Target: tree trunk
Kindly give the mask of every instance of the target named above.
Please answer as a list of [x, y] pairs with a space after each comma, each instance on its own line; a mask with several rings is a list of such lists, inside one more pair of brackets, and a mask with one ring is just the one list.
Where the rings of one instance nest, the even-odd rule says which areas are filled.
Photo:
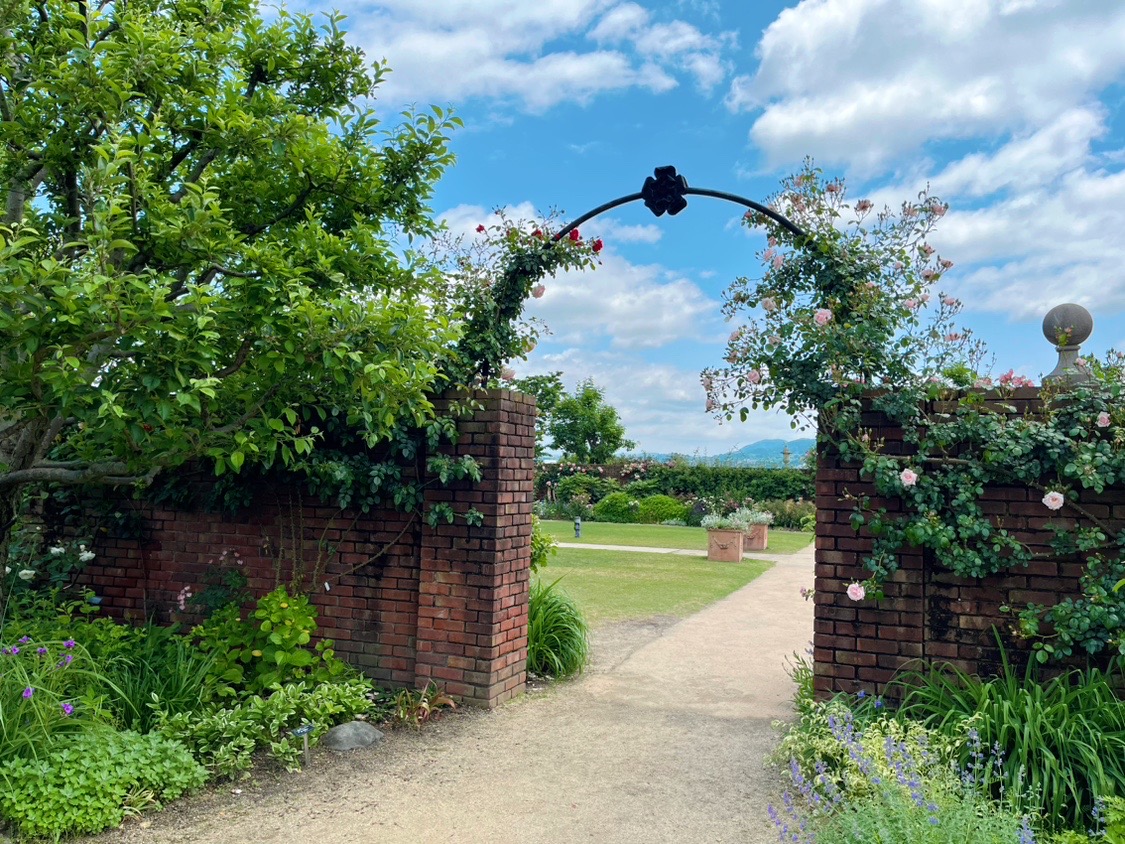
[[8, 599], [8, 568], [12, 566], [9, 557], [10, 540], [16, 523], [23, 491], [20, 487], [0, 489], [0, 629], [2, 629], [6, 612]]

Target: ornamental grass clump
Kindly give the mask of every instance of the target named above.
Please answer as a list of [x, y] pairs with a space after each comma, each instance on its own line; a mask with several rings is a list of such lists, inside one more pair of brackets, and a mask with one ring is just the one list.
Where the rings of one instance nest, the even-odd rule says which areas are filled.
[[[1001, 675], [986, 681], [948, 665], [905, 674], [896, 679], [893, 691], [902, 700], [897, 717], [914, 720], [945, 736], [957, 736], [969, 723], [985, 747], [993, 748], [1000, 762], [999, 783], [1007, 794], [1025, 790], [1048, 829], [1082, 828], [1100, 797], [1125, 793], [1125, 704], [1113, 690], [1121, 687], [1121, 675], [1093, 669], [1072, 671], [1040, 683], [1031, 664], [1022, 677], [1003, 655]], [[958, 756], [963, 764], [973, 758], [972, 742], [963, 745]]]
[[589, 654], [589, 636], [587, 623], [577, 604], [564, 592], [558, 589], [558, 579], [547, 586], [536, 578], [531, 585], [529, 602], [527, 670], [531, 673], [560, 679], [570, 677], [581, 672], [587, 663]]

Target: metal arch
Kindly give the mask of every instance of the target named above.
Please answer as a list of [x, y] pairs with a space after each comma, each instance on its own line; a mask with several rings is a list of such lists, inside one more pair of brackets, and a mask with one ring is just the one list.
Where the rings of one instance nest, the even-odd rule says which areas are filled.
[[712, 197], [739, 204], [771, 219], [799, 237], [806, 237], [806, 233], [782, 214], [760, 203], [732, 193], [707, 189], [689, 187], [685, 178], [677, 173], [674, 166], [656, 167], [653, 176], [647, 178], [642, 191], [617, 198], [594, 208], [571, 222], [554, 235], [551, 239], [558, 241], [589, 220], [614, 208], [642, 199], [657, 217], [667, 212], [672, 217], [688, 205], [684, 197], [692, 195]]

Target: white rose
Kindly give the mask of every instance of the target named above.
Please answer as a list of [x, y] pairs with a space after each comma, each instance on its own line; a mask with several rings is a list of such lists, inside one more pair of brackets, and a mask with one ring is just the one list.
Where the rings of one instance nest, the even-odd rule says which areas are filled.
[[53, 546], [49, 548], [49, 553], [54, 556], [58, 556], [64, 554], [66, 550], [64, 546]]
[[25, 581], [29, 581], [34, 578], [36, 574], [36, 570], [25, 569], [18, 572], [18, 577]]

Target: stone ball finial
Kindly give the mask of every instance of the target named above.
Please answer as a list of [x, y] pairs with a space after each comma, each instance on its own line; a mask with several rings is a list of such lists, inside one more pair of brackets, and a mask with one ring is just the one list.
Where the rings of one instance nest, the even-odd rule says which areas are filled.
[[1043, 321], [1042, 328], [1045, 337], [1058, 348], [1079, 346], [1089, 338], [1093, 330], [1093, 318], [1088, 310], [1078, 304], [1066, 303], [1055, 307], [1048, 312]]
[[1067, 383], [1079, 383], [1088, 381], [1092, 378], [1086, 368], [1078, 366], [1078, 354], [1081, 344], [1091, 336], [1093, 328], [1093, 318], [1085, 308], [1076, 304], [1070, 303], [1057, 306], [1049, 311], [1043, 321], [1043, 334], [1055, 346], [1059, 356], [1058, 362], [1052, 372], [1043, 377], [1044, 384], [1056, 381]]

